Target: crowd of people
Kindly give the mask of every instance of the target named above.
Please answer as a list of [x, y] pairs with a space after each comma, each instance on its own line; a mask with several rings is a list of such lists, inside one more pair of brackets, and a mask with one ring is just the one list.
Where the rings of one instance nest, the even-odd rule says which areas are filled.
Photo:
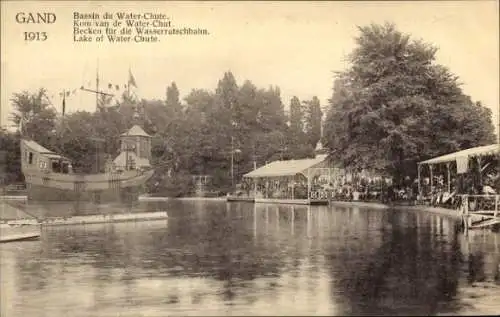
[[[453, 176], [448, 184], [443, 175], [434, 177], [432, 185], [429, 178], [417, 179], [404, 178], [397, 183], [385, 178], [371, 179], [357, 179], [329, 181], [329, 180], [318, 182], [319, 178], [312, 181], [309, 189], [306, 182], [302, 183], [295, 182], [292, 187], [291, 182], [277, 180], [259, 183], [256, 187], [249, 182], [243, 182], [240, 192], [244, 195], [253, 196], [255, 189], [258, 197], [285, 199], [308, 199], [308, 190], [310, 199], [325, 199], [339, 201], [354, 201], [377, 202], [388, 204], [403, 204], [407, 205], [424, 204], [436, 207], [455, 209], [459, 207], [461, 202], [461, 195], [467, 194], [472, 195], [493, 196], [500, 191], [500, 174], [494, 172], [488, 173], [467, 173]], [[482, 208], [495, 201], [487, 198], [478, 199], [477, 208]]]

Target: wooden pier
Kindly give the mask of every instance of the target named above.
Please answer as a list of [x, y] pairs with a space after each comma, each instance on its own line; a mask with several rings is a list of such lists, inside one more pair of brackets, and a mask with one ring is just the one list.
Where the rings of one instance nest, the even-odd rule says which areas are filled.
[[157, 212], [128, 213], [120, 214], [109, 214], [89, 215], [65, 217], [53, 217], [42, 219], [34, 219], [12, 220], [8, 221], [7, 224], [12, 225], [39, 225], [46, 226], [69, 225], [98, 224], [96, 223], [109, 223], [130, 222], [164, 220], [168, 219], [168, 215], [166, 211], [161, 211]]
[[500, 212], [499, 214], [500, 195], [461, 195], [461, 203], [458, 211], [462, 217], [465, 232], [467, 233], [469, 229], [494, 228], [500, 227]]
[[229, 202], [248, 202], [253, 203], [255, 202], [255, 198], [253, 197], [245, 196], [241, 196], [229, 195], [226, 197], [226, 201]]
[[30, 241], [37, 240], [39, 239], [41, 234], [39, 233], [33, 232], [35, 233], [22, 233], [18, 234], [6, 235], [7, 236], [0, 235], [0, 243], [12, 242], [23, 241]]

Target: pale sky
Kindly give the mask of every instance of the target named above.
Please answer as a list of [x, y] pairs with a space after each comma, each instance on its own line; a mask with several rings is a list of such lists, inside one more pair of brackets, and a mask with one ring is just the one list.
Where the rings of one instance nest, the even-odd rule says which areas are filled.
[[[498, 1], [479, 1], [360, 2], [163, 2], [59, 1], [55, 2], [1, 1], [1, 125], [8, 125], [8, 114], [12, 111], [9, 100], [13, 93], [25, 90], [34, 91], [42, 86], [48, 89], [56, 108], [60, 111], [61, 98], [57, 94], [64, 89], [73, 90], [91, 81], [94, 88], [97, 63], [103, 89], [108, 83], [124, 85], [127, 81], [129, 66], [138, 84], [138, 97], [164, 99], [167, 85], [175, 81], [183, 98], [194, 88], [214, 90], [225, 71], [231, 70], [240, 85], [247, 78], [260, 88], [276, 85], [281, 88], [283, 102], [287, 108], [292, 95], [304, 100], [317, 95], [324, 106], [331, 95], [333, 84], [333, 72], [346, 69], [345, 56], [351, 52], [355, 44], [353, 38], [358, 34], [357, 27], [373, 23], [393, 22], [400, 31], [438, 46], [437, 62], [450, 68], [452, 72], [459, 76], [465, 93], [492, 109], [494, 126], [498, 126], [499, 90], [499, 22]], [[114, 13], [118, 11], [136, 13], [164, 13], [170, 17], [174, 25], [205, 28], [212, 34], [205, 36], [163, 36], [158, 43], [132, 43], [122, 44], [73, 42], [73, 12], [88, 13]], [[17, 12], [54, 12], [58, 18], [54, 24], [16, 24], [15, 17]], [[76, 94], [67, 100], [67, 112], [95, 109], [95, 96], [78, 90]], [[22, 34], [26, 31], [46, 31], [49, 38], [43, 42], [25, 42]]]

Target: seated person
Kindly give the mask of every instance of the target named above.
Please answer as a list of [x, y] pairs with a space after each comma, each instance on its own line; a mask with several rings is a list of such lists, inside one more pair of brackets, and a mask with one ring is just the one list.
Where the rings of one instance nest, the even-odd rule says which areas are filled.
[[496, 194], [496, 192], [490, 185], [486, 184], [483, 187], [482, 192], [483, 190], [483, 194], [488, 195], [492, 194], [492, 195]]

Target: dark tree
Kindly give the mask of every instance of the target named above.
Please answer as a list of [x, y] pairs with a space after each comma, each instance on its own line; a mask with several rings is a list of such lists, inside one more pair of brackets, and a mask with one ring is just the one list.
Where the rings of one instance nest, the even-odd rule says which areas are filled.
[[463, 93], [457, 78], [447, 68], [435, 63], [436, 47], [421, 41], [411, 40], [410, 36], [397, 31], [393, 24], [373, 25], [359, 28], [360, 34], [356, 39], [357, 46], [349, 57], [351, 65], [349, 69], [338, 74], [336, 79], [325, 126], [325, 139], [333, 157], [348, 167], [355, 169], [365, 168], [387, 173], [397, 178], [405, 174], [413, 177], [416, 172], [416, 162], [433, 156], [494, 142], [493, 127], [491, 121], [491, 112], [485, 108], [472, 102], [470, 98]]

